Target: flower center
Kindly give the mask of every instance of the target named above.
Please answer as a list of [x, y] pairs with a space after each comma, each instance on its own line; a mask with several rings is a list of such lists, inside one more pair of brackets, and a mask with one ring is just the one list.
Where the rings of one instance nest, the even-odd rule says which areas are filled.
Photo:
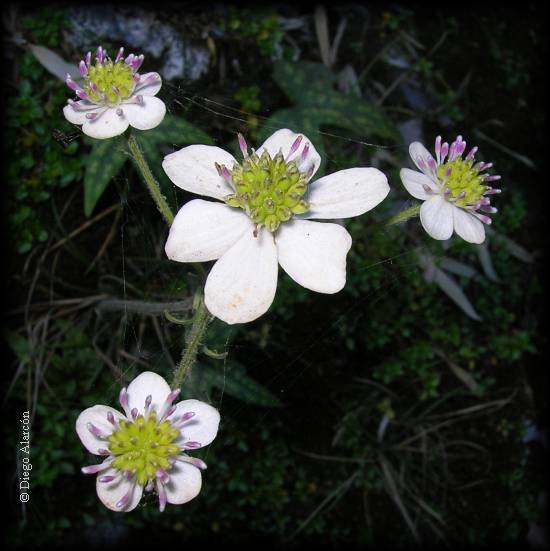
[[437, 167], [437, 174], [444, 187], [447, 199], [462, 207], [469, 205], [477, 204], [483, 196], [487, 189], [484, 183], [485, 179], [480, 173], [479, 169], [475, 166], [473, 159], [462, 159], [460, 157], [446, 163], [442, 164]]
[[231, 173], [231, 177], [236, 193], [225, 197], [225, 203], [232, 207], [242, 208], [258, 227], [264, 226], [269, 232], [275, 232], [281, 223], [288, 221], [293, 215], [305, 213], [309, 210], [309, 203], [302, 198], [307, 190], [308, 173], [299, 171], [297, 162], [293, 160], [286, 162], [280, 151], [272, 158], [267, 150], [263, 150], [261, 157], [254, 152], [243, 160], [242, 164], [235, 164]]
[[121, 101], [131, 96], [134, 88], [134, 79], [132, 67], [122, 60], [113, 63], [109, 58], [102, 62], [98, 62], [88, 68], [88, 72], [85, 77], [87, 84], [84, 89], [90, 100], [97, 103], [102, 102], [107, 102], [113, 104], [117, 104]]
[[154, 409], [146, 419], [143, 415], [138, 415], [134, 421], [120, 421], [118, 429], [108, 437], [109, 447], [110, 452], [115, 456], [111, 466], [121, 471], [129, 471], [136, 474], [138, 484], [145, 485], [148, 480], [155, 478], [158, 469], [167, 470], [171, 465], [169, 459], [176, 456], [181, 450], [174, 442], [180, 434], [169, 421], [165, 420], [158, 421]]

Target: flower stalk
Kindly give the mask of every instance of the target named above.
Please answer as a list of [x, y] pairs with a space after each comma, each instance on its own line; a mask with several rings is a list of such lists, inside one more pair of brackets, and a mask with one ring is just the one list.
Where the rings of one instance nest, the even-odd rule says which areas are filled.
[[397, 224], [405, 221], [415, 217], [419, 215], [421, 204], [417, 204], [396, 214], [388, 218], [383, 224], [384, 226], [388, 226]]
[[201, 293], [195, 296], [195, 304], [194, 313], [191, 326], [186, 333], [185, 339], [186, 341], [186, 347], [183, 353], [180, 361], [176, 367], [171, 385], [172, 389], [176, 390], [180, 388], [184, 379], [190, 372], [193, 365], [195, 364], [197, 355], [206, 333], [208, 326], [213, 319], [213, 316], [208, 311], [205, 305], [204, 299]]
[[162, 194], [158, 183], [154, 177], [145, 159], [137, 141], [134, 135], [130, 135], [128, 139], [128, 145], [130, 153], [143, 178], [152, 197], [159, 210], [170, 227], [174, 220], [174, 215], [164, 196]]

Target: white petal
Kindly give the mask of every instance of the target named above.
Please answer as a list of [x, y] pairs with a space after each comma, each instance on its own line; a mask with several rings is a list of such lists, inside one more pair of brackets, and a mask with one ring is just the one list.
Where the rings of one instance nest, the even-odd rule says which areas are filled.
[[108, 448], [108, 441], [94, 436], [88, 429], [86, 424], [91, 423], [97, 427], [104, 435], [108, 436], [113, 432], [114, 426], [107, 420], [107, 414], [111, 411], [116, 421], [126, 420], [126, 417], [118, 411], [108, 406], [100, 405], [96, 405], [81, 412], [76, 422], [76, 431], [84, 446], [93, 454], [99, 455], [98, 450]]
[[153, 372], [143, 372], [130, 383], [127, 389], [129, 400], [129, 409], [137, 408], [138, 412], [143, 412], [145, 405], [145, 401], [148, 395], [152, 396], [151, 408], [155, 408], [158, 414], [160, 408], [164, 403], [171, 390], [168, 384], [163, 377]]
[[299, 284], [313, 291], [332, 294], [338, 292], [344, 287], [346, 280], [346, 256], [351, 246], [352, 241], [351, 237], [345, 228], [337, 224], [316, 222], [303, 220], [294, 220], [282, 225], [277, 232], [276, 239], [279, 262], [287, 274]]
[[129, 124], [128, 120], [123, 116], [117, 115], [116, 108], [107, 108], [103, 113], [93, 120], [86, 119], [82, 127], [83, 132], [92, 138], [101, 139], [107, 139], [121, 134], [128, 128]]
[[232, 155], [218, 147], [203, 145], [190, 145], [166, 156], [163, 161], [162, 166], [168, 176], [175, 185], [187, 191], [220, 199], [235, 192], [230, 186], [218, 173], [214, 163], [226, 166], [230, 171], [236, 161]]
[[143, 96], [141, 104], [132, 103], [132, 104], [127, 103], [120, 106], [124, 116], [132, 127], [141, 130], [148, 130], [154, 128], [160, 124], [164, 118], [166, 111], [166, 107], [163, 101], [158, 98], [151, 96]]
[[192, 441], [200, 443], [202, 447], [211, 443], [217, 435], [220, 419], [220, 415], [217, 409], [210, 405], [198, 400], [193, 399], [189, 399], [177, 403], [175, 412], [170, 416], [169, 420], [177, 417], [181, 417], [184, 413], [194, 412], [195, 414], [192, 418], [185, 422], [181, 430], [184, 441]]
[[[303, 134], [298, 134], [288, 129], [280, 129], [273, 134], [257, 149], [257, 154], [261, 155], [264, 150], [267, 150], [272, 158], [281, 150], [285, 160], [289, 154], [291, 148], [298, 136], [302, 135], [302, 140], [297, 150], [288, 160], [298, 160], [298, 167], [301, 172], [305, 172], [313, 167], [312, 177], [316, 172], [321, 162], [320, 156], [309, 139]], [[309, 144], [308, 151], [306, 158], [302, 162], [301, 155], [307, 143]]]
[[220, 258], [213, 267], [207, 279], [205, 287], [205, 303], [209, 311], [215, 316], [229, 324], [250, 322], [259, 317], [267, 311], [273, 300], [276, 292], [278, 267], [277, 258], [277, 251], [272, 234], [265, 230], [260, 230], [256, 238], [252, 231], [246, 232], [235, 245]]
[[[428, 169], [428, 163], [429, 159], [433, 159], [435, 163], [436, 162], [430, 152], [419, 142], [412, 142], [409, 147], [409, 153], [412, 159], [415, 164], [422, 172], [426, 172]], [[420, 159], [424, 160], [424, 167], [418, 164]]]
[[360, 215], [370, 210], [380, 203], [388, 194], [390, 189], [385, 175], [379, 170], [375, 168], [350, 168], [325, 176], [310, 184], [307, 196], [311, 209], [300, 218], [314, 218], [327, 219], [346, 218]]
[[71, 105], [67, 105], [63, 108], [63, 112], [66, 119], [70, 122], [74, 124], [82, 125], [87, 121], [86, 114], [91, 113], [97, 112], [102, 109], [97, 105], [85, 100], [81, 100], [73, 103], [80, 105], [81, 109], [76, 109]]
[[165, 486], [168, 503], [177, 504], [182, 504], [191, 500], [199, 494], [202, 482], [201, 472], [198, 468], [188, 463], [177, 461], [173, 467], [169, 472], [170, 480]]
[[427, 233], [433, 238], [439, 240], [445, 240], [451, 237], [453, 230], [453, 206], [440, 195], [436, 195], [431, 197], [423, 203], [420, 209], [420, 219], [423, 226]]
[[229, 248], [235, 244], [248, 228], [252, 232], [253, 226], [251, 221], [242, 209], [233, 208], [221, 203], [197, 199], [189, 202], [180, 209], [173, 222], [165, 247], [165, 251], [169, 259], [181, 262], [199, 262], [212, 260], [220, 258]]
[[431, 197], [433, 195], [425, 191], [424, 186], [426, 186], [435, 192], [438, 192], [438, 186], [426, 175], [420, 172], [406, 168], [402, 168], [400, 172], [401, 181], [409, 194], [418, 199], [425, 200]]
[[457, 234], [465, 240], [471, 243], [480, 244], [484, 242], [485, 238], [485, 231], [484, 224], [475, 216], [458, 207], [453, 207], [453, 213], [454, 229]]
[[[99, 498], [105, 506], [111, 510], [118, 512], [128, 512], [132, 510], [138, 505], [143, 493], [143, 487], [133, 481], [129, 481], [123, 476], [112, 482], [108, 483], [99, 482], [100, 476], [111, 476], [119, 474], [119, 471], [115, 469], [108, 469], [99, 474], [96, 480], [96, 490]], [[133, 491], [128, 503], [125, 507], [121, 508], [115, 506], [129, 491]]]
[[148, 83], [144, 85], [138, 85], [134, 91], [133, 95], [151, 96], [155, 96], [159, 92], [162, 85], [162, 80], [159, 74], [155, 72], [150, 72], [139, 76], [141, 77], [141, 82], [146, 82], [149, 77], [156, 76], [152, 83]]

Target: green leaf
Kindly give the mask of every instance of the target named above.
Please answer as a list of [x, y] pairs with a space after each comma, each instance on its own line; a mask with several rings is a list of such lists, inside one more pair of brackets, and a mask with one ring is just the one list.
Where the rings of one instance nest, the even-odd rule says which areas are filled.
[[267, 120], [261, 129], [259, 139], [263, 140], [278, 129], [287, 127], [305, 134], [312, 140], [322, 159], [319, 175], [324, 172], [324, 148], [320, 134], [323, 127], [328, 126], [341, 128], [361, 139], [368, 137], [369, 142], [373, 137], [393, 142], [399, 139], [399, 132], [381, 110], [362, 99], [336, 91], [334, 87], [336, 80], [335, 76], [324, 64], [308, 62], [293, 63], [286, 61], [277, 61], [274, 67], [273, 78], [290, 99], [296, 104], [292, 107], [280, 110]]
[[[84, 210], [86, 216], [90, 216], [99, 200], [107, 188], [110, 182], [118, 173], [129, 156], [127, 152], [125, 136], [119, 136], [113, 139], [101, 140], [88, 140], [92, 144], [92, 149], [86, 161]], [[158, 145], [169, 144], [175, 147], [191, 143], [212, 144], [211, 138], [205, 133], [181, 118], [170, 115], [166, 115], [162, 123], [154, 129], [143, 131], [134, 131], [144, 154], [154, 174], [159, 180], [163, 193], [167, 194], [170, 184], [161, 167], [163, 154]]]
[[94, 140], [92, 149], [86, 161], [86, 171], [84, 181], [84, 211], [87, 218], [91, 215], [97, 203], [103, 194], [111, 180], [116, 176], [127, 158], [127, 155], [124, 150], [124, 141], [122, 137], [117, 137], [111, 140]]
[[216, 365], [204, 364], [198, 364], [194, 366], [190, 379], [184, 386], [184, 393], [191, 398], [199, 396], [209, 397], [213, 388], [218, 389], [243, 402], [268, 407], [282, 407], [281, 401], [265, 387], [247, 375], [244, 366], [234, 362], [227, 362], [224, 367], [220, 361]]

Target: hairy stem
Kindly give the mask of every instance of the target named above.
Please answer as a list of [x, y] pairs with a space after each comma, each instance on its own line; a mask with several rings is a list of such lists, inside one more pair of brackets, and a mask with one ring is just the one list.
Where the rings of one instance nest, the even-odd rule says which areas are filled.
[[174, 218], [172, 211], [165, 198], [162, 194], [158, 183], [154, 177], [145, 159], [137, 141], [133, 134], [128, 139], [128, 146], [133, 159], [139, 170], [143, 179], [148, 187], [149, 191], [159, 210], [170, 227], [172, 225]]
[[387, 226], [397, 224], [405, 221], [411, 218], [418, 216], [420, 209], [421, 205], [417, 204], [392, 216], [383, 222], [382, 225]]
[[213, 317], [207, 310], [202, 295], [196, 296], [196, 306], [191, 325], [186, 334], [186, 347], [182, 355], [182, 357], [175, 370], [171, 386], [172, 389], [180, 388], [184, 379], [189, 373], [196, 360], [197, 354], [206, 333], [207, 328]]

